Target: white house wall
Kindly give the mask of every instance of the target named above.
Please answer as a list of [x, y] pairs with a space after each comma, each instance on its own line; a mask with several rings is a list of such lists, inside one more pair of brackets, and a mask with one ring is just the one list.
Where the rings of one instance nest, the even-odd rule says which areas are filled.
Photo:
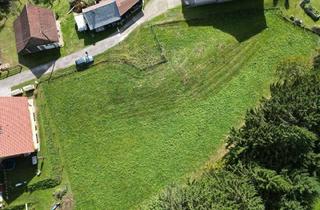
[[28, 102], [28, 107], [30, 115], [31, 124], [32, 130], [32, 135], [34, 147], [37, 151], [40, 151], [40, 141], [38, 128], [36, 118], [36, 112], [34, 104], [34, 101], [31, 99], [29, 99]]

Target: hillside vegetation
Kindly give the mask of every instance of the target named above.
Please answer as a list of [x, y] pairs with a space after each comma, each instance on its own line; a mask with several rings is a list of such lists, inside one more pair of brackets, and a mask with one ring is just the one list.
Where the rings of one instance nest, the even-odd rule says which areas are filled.
[[213, 16], [193, 16], [185, 21], [179, 17], [185, 17], [189, 14], [178, 8], [140, 28], [125, 41], [110, 51], [97, 57], [95, 66], [83, 72], [73, 73], [73, 68], [65, 70], [51, 78], [57, 78], [41, 84], [38, 99], [41, 103], [40, 116], [48, 124], [46, 133], [53, 133], [54, 140], [60, 143], [64, 169], [68, 175], [76, 203], [76, 209], [124, 209], [137, 208], [141, 203], [150, 198], [170, 183], [176, 182], [203, 165], [221, 145], [230, 128], [240, 123], [246, 110], [250, 107], [254, 107], [261, 97], [268, 94], [268, 88], [274, 77], [275, 68], [279, 62], [291, 56], [308, 56], [312, 53], [317, 41], [316, 37], [285, 22], [276, 11], [249, 11]]

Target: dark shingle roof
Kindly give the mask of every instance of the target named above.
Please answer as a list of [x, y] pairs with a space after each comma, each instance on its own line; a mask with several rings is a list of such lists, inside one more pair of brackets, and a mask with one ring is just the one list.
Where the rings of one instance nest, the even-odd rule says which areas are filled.
[[14, 26], [16, 41], [16, 46], [18, 53], [20, 52], [28, 46], [29, 47], [58, 42], [59, 40], [58, 34], [55, 17], [54, 13], [51, 10], [31, 5], [32, 4], [27, 4], [23, 9], [20, 15], [14, 22]]
[[121, 18], [116, 2], [116, 0], [106, 0], [87, 8], [82, 10], [85, 19], [88, 25], [90, 30], [93, 30], [117, 21], [121, 19]]

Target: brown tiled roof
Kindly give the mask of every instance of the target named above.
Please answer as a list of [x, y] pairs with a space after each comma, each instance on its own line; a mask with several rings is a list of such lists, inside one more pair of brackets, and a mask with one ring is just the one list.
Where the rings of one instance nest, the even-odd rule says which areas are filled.
[[32, 46], [36, 46], [45, 44], [49, 44], [54, 42], [58, 42], [59, 40], [55, 17], [54, 13], [51, 10], [31, 5], [32, 4], [27, 4], [23, 9], [20, 15], [14, 22], [14, 27], [16, 39], [16, 47], [18, 52], [21, 52], [24, 48]]
[[31, 121], [28, 106], [29, 106], [27, 97], [0, 97], [0, 158], [4, 158], [28, 153], [34, 152], [35, 150], [33, 142], [32, 135]]
[[140, 1], [138, 0], [116, 0], [117, 5], [121, 16], [129, 10], [136, 4]]

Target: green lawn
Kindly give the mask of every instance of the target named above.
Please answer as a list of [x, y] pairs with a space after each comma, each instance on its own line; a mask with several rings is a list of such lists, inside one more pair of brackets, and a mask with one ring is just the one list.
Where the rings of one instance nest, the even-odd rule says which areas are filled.
[[[274, 71], [277, 63], [290, 56], [310, 56], [316, 46], [318, 38], [286, 22], [279, 16], [277, 11], [259, 12], [237, 12], [205, 18], [210, 10], [203, 8], [189, 10], [178, 8], [153, 21], [153, 23], [188, 18], [188, 21], [179, 21], [152, 27], [161, 45], [158, 45], [148, 24], [134, 32], [128, 39], [113, 49], [95, 58], [98, 64], [84, 72], [74, 73], [72, 68], [58, 72], [62, 76], [58, 79], [42, 83], [38, 102], [42, 104], [40, 114], [46, 133], [52, 133], [51, 138], [61, 146], [62, 161], [76, 201], [76, 209], [135, 209], [170, 183], [179, 181], [203, 165], [222, 143], [230, 128], [239, 124], [247, 109], [255, 106], [261, 97], [268, 94], [269, 83], [274, 80]], [[169, 62], [153, 67], [161, 60], [160, 47]], [[68, 72], [65, 77], [62, 72]]]

